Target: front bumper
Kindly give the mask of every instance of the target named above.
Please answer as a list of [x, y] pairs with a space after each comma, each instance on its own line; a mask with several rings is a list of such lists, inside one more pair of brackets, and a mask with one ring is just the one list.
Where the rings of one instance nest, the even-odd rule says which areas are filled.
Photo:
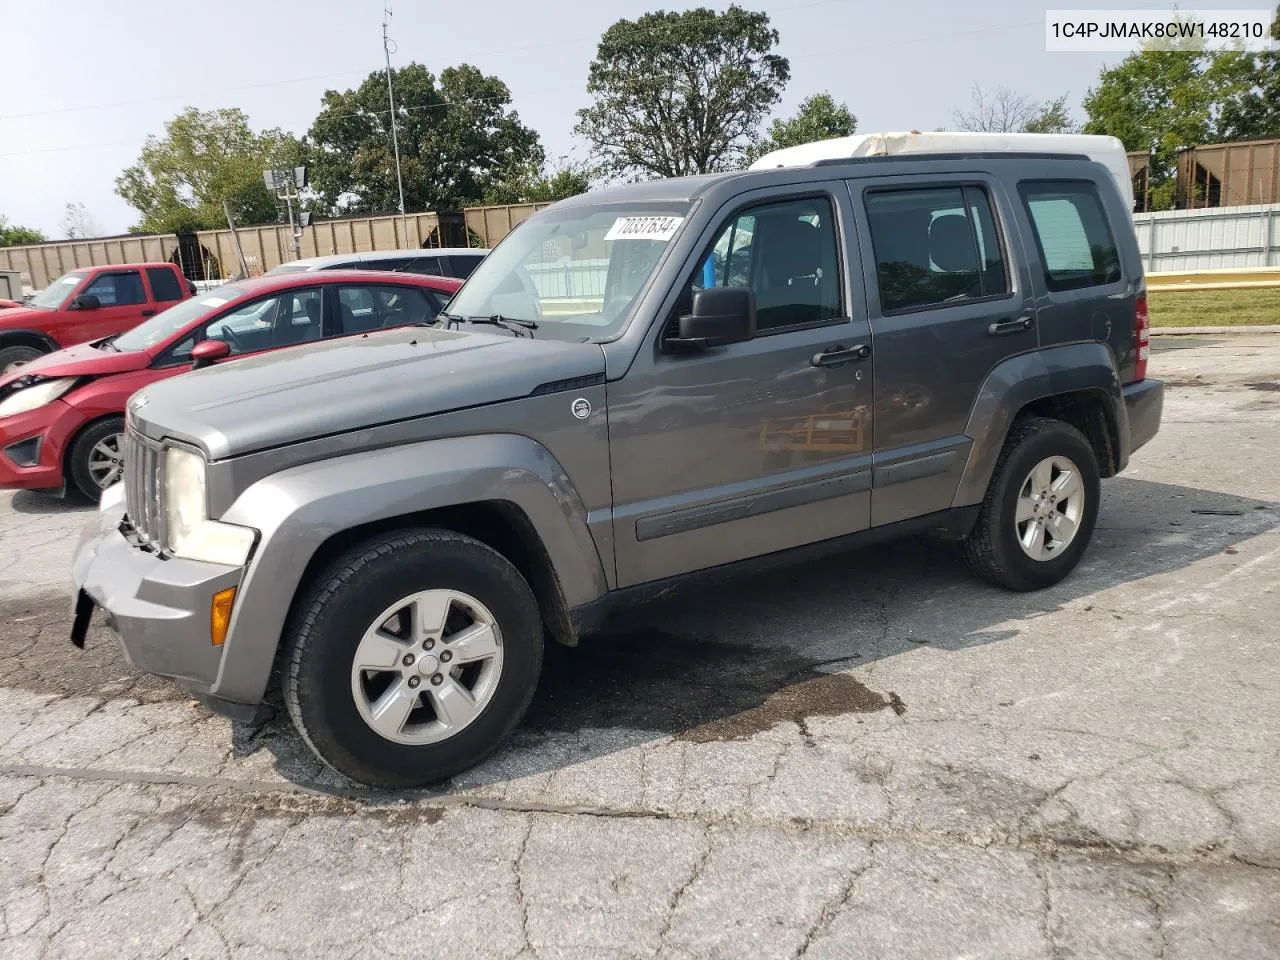
[[198, 695], [207, 694], [217, 679], [224, 649], [211, 642], [211, 613], [213, 596], [221, 590], [239, 585], [244, 569], [175, 558], [165, 558], [132, 545], [120, 530], [125, 508], [119, 504], [97, 514], [82, 534], [73, 559], [73, 582], [76, 592], [76, 620], [72, 640], [82, 646], [91, 604], [102, 608], [107, 625], [117, 634], [127, 659], [141, 671], [177, 680]]
[[[0, 488], [15, 489], [58, 489], [64, 486], [63, 456], [68, 445], [87, 420], [80, 411], [61, 400], [56, 400], [32, 410], [0, 419]], [[15, 460], [15, 451], [26, 453], [26, 442], [36, 440], [37, 460], [33, 463]]]
[[1154, 437], [1159, 430], [1162, 414], [1164, 385], [1161, 381], [1149, 378], [1123, 386], [1123, 394], [1129, 422], [1130, 434], [1130, 452], [1136, 451]]

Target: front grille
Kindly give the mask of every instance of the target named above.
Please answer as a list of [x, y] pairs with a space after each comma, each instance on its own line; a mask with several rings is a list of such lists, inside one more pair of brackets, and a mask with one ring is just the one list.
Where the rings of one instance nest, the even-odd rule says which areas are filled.
[[126, 517], [135, 535], [143, 545], [161, 549], [164, 541], [163, 514], [161, 507], [162, 471], [162, 448], [160, 444], [143, 437], [130, 427], [126, 432], [124, 444], [124, 460]]

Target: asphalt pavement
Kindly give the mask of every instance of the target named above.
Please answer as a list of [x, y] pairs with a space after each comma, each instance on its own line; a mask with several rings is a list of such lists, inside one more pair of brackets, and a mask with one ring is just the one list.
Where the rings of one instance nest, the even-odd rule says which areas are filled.
[[1101, 521], [1082, 567], [1056, 589], [1014, 596], [971, 580], [945, 547], [915, 540], [735, 578], [711, 577], [659, 601], [575, 650], [553, 650], [527, 722], [495, 757], [437, 793], [398, 798], [359, 791], [321, 768], [282, 719], [242, 726], [209, 714], [170, 683], [136, 675], [99, 625], [82, 653], [70, 645], [69, 555], [87, 512], [32, 493], [0, 494], [0, 958], [446, 957], [683, 958], [1272, 958], [1280, 955], [1280, 371], [1280, 337], [1204, 336], [1158, 341], [1151, 372], [1170, 382], [1163, 430], [1121, 477], [1105, 482]]

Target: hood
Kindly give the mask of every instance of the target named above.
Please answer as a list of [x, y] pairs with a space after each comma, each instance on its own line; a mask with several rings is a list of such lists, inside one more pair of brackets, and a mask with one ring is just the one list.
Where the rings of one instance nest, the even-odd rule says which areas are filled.
[[131, 371], [145, 368], [150, 362], [149, 356], [143, 352], [116, 353], [109, 349], [99, 350], [88, 344], [82, 344], [42, 356], [25, 364], [12, 374], [0, 377], [0, 389], [19, 378], [34, 375], [48, 378], [98, 376]]
[[605, 375], [604, 353], [598, 345], [422, 327], [406, 328], [320, 342], [240, 359], [149, 385], [131, 398], [127, 413], [136, 428], [156, 440], [172, 438], [199, 444], [213, 460], [375, 425], [529, 396], [538, 386], [562, 380]]
[[54, 311], [47, 311], [25, 306], [20, 304], [13, 307], [6, 308], [0, 311], [0, 328], [5, 330], [30, 328], [37, 329], [42, 328]]

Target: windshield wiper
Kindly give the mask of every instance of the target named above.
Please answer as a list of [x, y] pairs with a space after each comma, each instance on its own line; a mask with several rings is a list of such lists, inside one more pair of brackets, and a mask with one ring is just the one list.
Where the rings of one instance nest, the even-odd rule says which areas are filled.
[[533, 338], [532, 331], [537, 329], [539, 325], [535, 321], [519, 318], [506, 317], [500, 313], [487, 316], [473, 316], [465, 318], [465, 322], [476, 325], [494, 325], [510, 331], [519, 337], [521, 329], [528, 330], [530, 338]]
[[429, 321], [422, 321], [417, 324], [419, 326], [434, 326], [441, 319], [445, 320], [445, 329], [451, 329], [454, 324], [463, 322], [464, 318], [460, 316], [449, 313], [445, 311], [440, 311], [436, 317]]

